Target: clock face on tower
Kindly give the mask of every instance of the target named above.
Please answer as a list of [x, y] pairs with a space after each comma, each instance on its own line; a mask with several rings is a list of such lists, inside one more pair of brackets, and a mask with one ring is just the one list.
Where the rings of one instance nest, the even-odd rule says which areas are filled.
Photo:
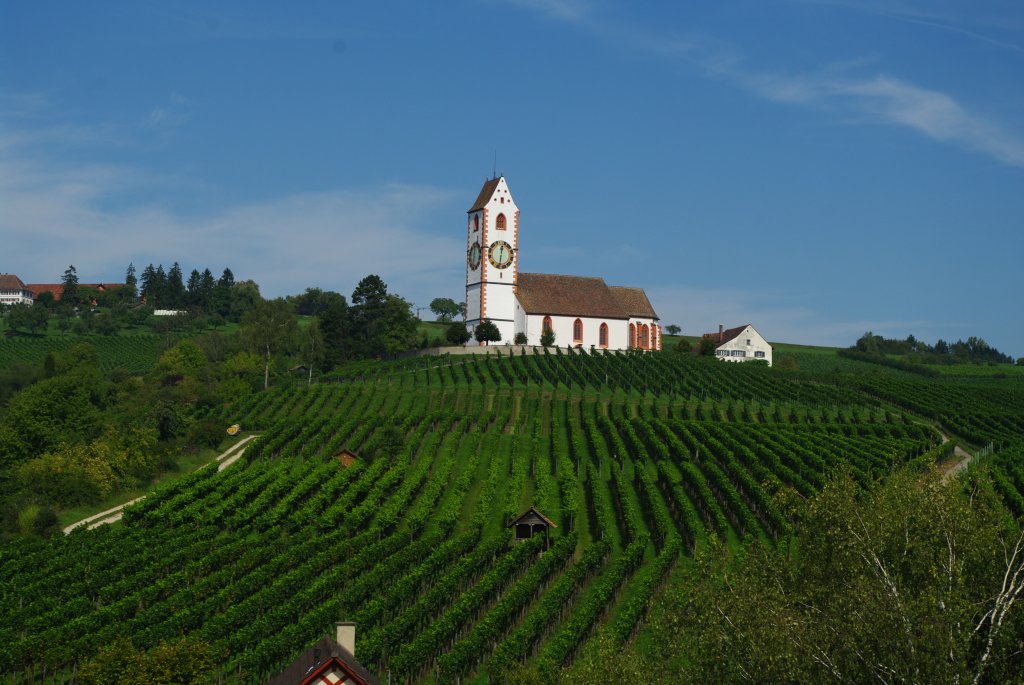
[[499, 269], [507, 268], [511, 264], [513, 257], [513, 251], [510, 245], [502, 239], [491, 244], [488, 251], [488, 259], [493, 266]]
[[479, 243], [474, 242], [468, 253], [468, 262], [471, 270], [475, 270], [480, 266], [482, 249]]

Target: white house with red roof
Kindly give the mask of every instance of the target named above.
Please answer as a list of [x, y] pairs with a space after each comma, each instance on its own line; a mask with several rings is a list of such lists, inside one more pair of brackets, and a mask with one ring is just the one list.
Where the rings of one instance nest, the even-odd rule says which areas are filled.
[[5, 305], [24, 304], [33, 305], [33, 297], [32, 293], [26, 285], [19, 277], [13, 274], [0, 274], [0, 304]]
[[747, 325], [726, 329], [720, 324], [718, 333], [705, 333], [702, 337], [712, 339], [715, 343], [715, 357], [726, 361], [739, 362], [762, 360], [772, 366], [772, 346], [748, 323]]
[[487, 318], [497, 326], [505, 343], [513, 343], [517, 334], [524, 333], [529, 345], [539, 345], [543, 330], [552, 330], [557, 346], [618, 350], [632, 349], [661, 350], [662, 339], [659, 318], [642, 288], [609, 286], [599, 277], [520, 273], [519, 231], [521, 214], [502, 175], [485, 182], [476, 200], [467, 213], [466, 325], [471, 333]]

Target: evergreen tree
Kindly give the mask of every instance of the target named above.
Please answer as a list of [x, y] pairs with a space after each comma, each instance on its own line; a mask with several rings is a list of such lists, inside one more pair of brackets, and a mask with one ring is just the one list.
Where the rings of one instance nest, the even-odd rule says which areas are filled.
[[72, 307], [77, 305], [79, 301], [78, 280], [76, 269], [72, 263], [64, 273], [61, 281], [63, 287], [62, 289], [61, 302]]
[[150, 303], [155, 307], [167, 308], [167, 276], [161, 263], [159, 264], [155, 272], [153, 288], [153, 302]]
[[205, 268], [200, 277], [200, 283], [197, 304], [207, 310], [210, 308], [214, 290], [216, 286], [216, 282], [209, 268]]
[[186, 289], [183, 280], [183, 272], [178, 262], [174, 262], [167, 275], [166, 300], [166, 308], [173, 309], [180, 309], [185, 305], [186, 297]]
[[197, 269], [193, 269], [190, 274], [186, 287], [187, 291], [186, 301], [188, 306], [196, 306], [200, 304], [201, 292], [201, 275]]
[[218, 280], [213, 290], [211, 298], [211, 308], [218, 314], [223, 317], [229, 317], [231, 313], [231, 291], [235, 284], [234, 276], [232, 272], [229, 268], [225, 268], [221, 276]]
[[141, 277], [141, 286], [140, 295], [148, 304], [152, 305], [157, 293], [157, 276], [156, 271], [152, 263], [151, 263], [144, 268]]
[[125, 278], [125, 284], [122, 293], [122, 299], [128, 301], [134, 301], [137, 296], [137, 284], [136, 271], [133, 263], [130, 263], [127, 268]]
[[335, 292], [328, 291], [321, 294], [322, 306], [322, 311], [318, 314], [319, 326], [324, 343], [324, 358], [325, 368], [329, 370], [338, 366], [349, 356], [350, 351], [348, 338], [349, 326], [349, 309], [345, 297]]

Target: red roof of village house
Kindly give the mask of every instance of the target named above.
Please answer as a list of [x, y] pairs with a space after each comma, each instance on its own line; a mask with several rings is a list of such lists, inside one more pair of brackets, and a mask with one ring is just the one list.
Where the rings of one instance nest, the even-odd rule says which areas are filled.
[[[63, 292], [63, 283], [58, 283], [54, 284], [29, 284], [25, 286], [32, 293], [35, 300], [44, 292], [49, 292], [53, 294], [54, 300], [59, 301]], [[78, 288], [88, 288], [103, 291], [123, 287], [124, 283], [79, 283]]]
[[723, 330], [721, 333], [715, 332], [702, 334], [704, 338], [710, 338], [717, 342], [720, 345], [729, 342], [739, 336], [750, 324], [746, 324], [738, 327]]
[[26, 285], [22, 282], [20, 278], [13, 274], [0, 274], [0, 289], [5, 290], [23, 290], [27, 289]]

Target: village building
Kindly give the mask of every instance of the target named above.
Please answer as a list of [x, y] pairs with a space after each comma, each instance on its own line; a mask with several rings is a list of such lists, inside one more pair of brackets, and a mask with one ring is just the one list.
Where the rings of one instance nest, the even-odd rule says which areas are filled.
[[23, 283], [19, 277], [13, 274], [0, 274], [0, 305], [33, 304], [33, 298], [32, 291]]
[[269, 685], [380, 685], [380, 680], [366, 669], [355, 657], [355, 623], [339, 622], [336, 626], [336, 639], [324, 637], [305, 651], [283, 671], [269, 681]]
[[539, 345], [542, 333], [548, 329], [554, 333], [556, 345], [592, 349], [624, 350], [628, 349], [661, 350], [662, 334], [658, 316], [642, 288], [610, 286], [601, 278], [519, 272], [520, 212], [510, 193], [505, 178], [500, 176], [486, 181], [468, 213], [467, 237], [466, 324], [471, 334], [484, 319], [493, 322], [501, 333], [502, 341], [511, 344], [519, 333], [525, 334], [527, 345]]
[[748, 323], [747, 325], [726, 329], [720, 325], [718, 333], [704, 333], [703, 338], [711, 339], [715, 344], [715, 357], [726, 361], [739, 362], [759, 360], [766, 361], [770, 367], [772, 363], [772, 346]]

